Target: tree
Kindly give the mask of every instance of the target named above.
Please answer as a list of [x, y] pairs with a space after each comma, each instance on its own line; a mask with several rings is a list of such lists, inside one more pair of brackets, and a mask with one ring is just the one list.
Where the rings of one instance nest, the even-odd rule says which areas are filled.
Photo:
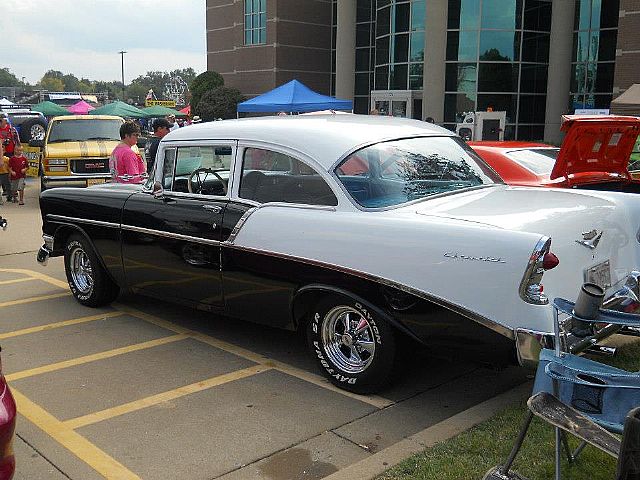
[[240, 91], [234, 88], [222, 86], [206, 91], [195, 108], [192, 105], [192, 114], [200, 116], [204, 121], [211, 121], [220, 118], [225, 119], [236, 118], [237, 104], [245, 100], [245, 98]]
[[0, 87], [14, 87], [22, 85], [22, 83], [9, 69], [5, 67], [6, 68], [0, 68]]
[[53, 91], [64, 91], [64, 83], [61, 79], [57, 78], [49, 77], [44, 77], [40, 80], [39, 84], [41, 88], [46, 90]]
[[218, 72], [208, 71], [196, 76], [189, 85], [191, 96], [190, 104], [192, 109], [196, 108], [205, 93], [213, 90], [224, 85], [224, 79]]

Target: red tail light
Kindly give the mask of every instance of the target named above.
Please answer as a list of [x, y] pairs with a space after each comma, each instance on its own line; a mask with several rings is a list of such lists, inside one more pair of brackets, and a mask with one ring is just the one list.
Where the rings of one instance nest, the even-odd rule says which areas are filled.
[[551, 252], [547, 252], [544, 256], [543, 259], [542, 266], [544, 270], [549, 270], [554, 268], [559, 264], [559, 260], [557, 256]]

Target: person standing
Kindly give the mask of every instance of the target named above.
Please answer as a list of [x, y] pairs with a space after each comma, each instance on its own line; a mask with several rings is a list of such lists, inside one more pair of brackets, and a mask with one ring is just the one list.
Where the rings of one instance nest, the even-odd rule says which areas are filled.
[[5, 155], [9, 157], [13, 156], [15, 147], [20, 144], [19, 136], [16, 129], [10, 124], [6, 115], [4, 114], [0, 114], [0, 139], [2, 144], [4, 148]]
[[[13, 196], [13, 200], [14, 204], [18, 200], [19, 205], [24, 205], [24, 197], [25, 179], [28, 166], [28, 160], [23, 154], [21, 145], [17, 145], [15, 149], [14, 154], [9, 160], [9, 165], [11, 184], [11, 189]], [[16, 200], [16, 195], [20, 197]]]
[[140, 127], [132, 121], [126, 121], [120, 128], [120, 135], [121, 141], [114, 149], [110, 157], [109, 164], [112, 181], [118, 183], [131, 183], [135, 184], [140, 183], [147, 177], [145, 165], [140, 155], [133, 151], [132, 147], [137, 144], [137, 141], [140, 134]]
[[177, 123], [175, 115], [171, 114], [166, 117], [167, 121], [171, 124], [170, 131], [176, 130], [176, 129], [180, 128], [179, 124]]
[[153, 124], [153, 135], [147, 144], [145, 150], [145, 155], [148, 174], [152, 171], [156, 159], [158, 147], [160, 140], [170, 132], [171, 125], [167, 119], [163, 118], [158, 118]]
[[[4, 156], [4, 146], [0, 141], [0, 184], [2, 185], [3, 193], [6, 197], [8, 201], [12, 199], [11, 189], [11, 185], [9, 175], [9, 157]], [[4, 203], [0, 195], [0, 204]]]

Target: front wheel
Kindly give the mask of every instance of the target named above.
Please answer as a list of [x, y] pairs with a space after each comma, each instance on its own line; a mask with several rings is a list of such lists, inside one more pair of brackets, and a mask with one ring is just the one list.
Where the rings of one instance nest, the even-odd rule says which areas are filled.
[[322, 371], [328, 379], [338, 387], [357, 393], [371, 393], [381, 388], [388, 383], [393, 367], [395, 352], [394, 332], [387, 322], [358, 301], [339, 295], [323, 298], [316, 306], [313, 312], [313, 317], [307, 326], [307, 335], [310, 348]]
[[107, 274], [101, 265], [95, 252], [86, 238], [78, 234], [73, 234], [67, 239], [64, 256], [66, 277], [72, 293], [78, 302], [86, 306], [97, 307], [111, 303], [118, 296], [119, 288]]

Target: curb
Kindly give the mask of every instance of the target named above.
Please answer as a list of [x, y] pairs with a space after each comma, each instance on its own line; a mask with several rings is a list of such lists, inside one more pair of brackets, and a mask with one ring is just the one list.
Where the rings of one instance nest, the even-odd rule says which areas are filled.
[[507, 406], [527, 398], [531, 394], [532, 382], [527, 382], [515, 388], [483, 402], [410, 436], [391, 446], [362, 460], [323, 478], [323, 480], [351, 480], [356, 479], [367, 480], [375, 477], [409, 457], [461, 433], [486, 420]]

